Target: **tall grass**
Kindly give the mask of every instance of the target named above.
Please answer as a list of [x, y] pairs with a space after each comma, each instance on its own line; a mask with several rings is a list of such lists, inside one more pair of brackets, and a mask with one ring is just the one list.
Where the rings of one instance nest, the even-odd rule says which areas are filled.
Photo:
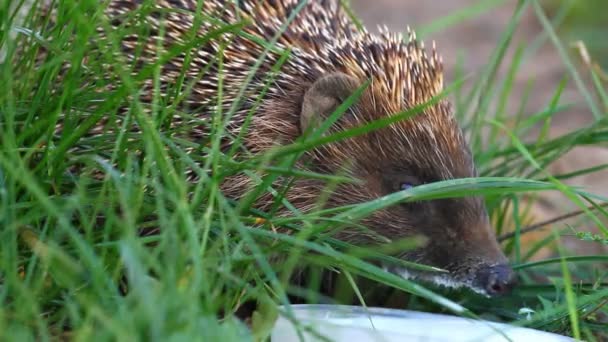
[[[606, 115], [608, 103], [601, 81], [588, 85], [580, 75], [596, 71], [579, 68], [554, 31], [560, 16], [548, 18], [536, 1], [521, 1], [486, 67], [474, 76], [459, 79], [441, 95], [452, 97], [473, 145], [482, 178], [431, 183], [373, 201], [341, 208], [300, 213], [272, 185], [277, 178], [318, 177], [331, 184], [353, 180], [298, 171], [292, 165], [306, 149], [373, 130], [414, 114], [415, 110], [347, 132], [331, 135], [313, 135], [260, 157], [236, 160], [240, 137], [232, 137], [235, 148], [228, 153], [222, 152], [221, 141], [228, 136], [224, 127], [239, 103], [225, 112], [219, 111], [208, 121], [212, 133], [207, 141], [194, 142], [176, 138], [184, 128], [167, 128], [168, 117], [192, 118], [175, 106], [192, 86], [183, 80], [161, 94], [159, 83], [161, 61], [183, 52], [190, 56], [192, 48], [227, 32], [240, 32], [241, 24], [225, 25], [203, 37], [194, 36], [134, 77], [118, 58], [118, 39], [129, 32], [116, 31], [109, 38], [108, 50], [94, 51], [87, 42], [99, 40], [95, 27], [108, 28], [98, 2], [67, 0], [57, 3], [57, 26], [38, 25], [45, 20], [38, 8], [30, 11], [23, 22], [16, 14], [24, 2], [4, 2], [0, 14], [0, 46], [6, 53], [0, 77], [0, 340], [50, 340], [60, 338], [83, 340], [250, 340], [266, 338], [277, 314], [277, 304], [288, 304], [290, 294], [314, 300], [370, 300], [360, 286], [368, 281], [409, 295], [401, 308], [452, 313], [485, 318], [567, 334], [590, 340], [608, 338], [607, 256], [603, 255], [572, 256], [560, 243], [560, 235], [576, 233], [590, 244], [607, 243], [606, 212], [600, 205], [606, 198], [562, 183], [571, 176], [601, 171], [602, 166], [565, 175], [550, 175], [544, 167], [579, 145], [606, 145], [608, 134]], [[469, 195], [473, 192], [485, 196], [498, 233], [516, 232], [503, 242], [523, 281], [512, 295], [490, 301], [465, 291], [448, 291], [399, 278], [369, 263], [370, 257], [398, 263], [383, 252], [386, 248], [360, 248], [321, 233], [340, 229], [380, 209], [400, 202]], [[539, 40], [549, 39], [556, 47], [570, 75], [555, 87], [555, 96], [545, 108], [514, 123], [506, 115], [506, 103], [524, 101], [510, 96], [522, 61], [539, 41], [519, 46], [504, 78], [496, 76], [522, 14], [526, 9], [535, 11], [545, 29]], [[585, 218], [598, 226], [603, 235], [590, 236], [573, 225], [537, 243], [530, 254], [521, 255], [523, 210], [505, 210], [520, 205], [524, 194], [558, 190], [583, 209]], [[575, 82], [596, 122], [559, 137], [548, 138], [545, 132], [553, 117], [567, 107], [559, 98], [566, 82]], [[348, 278], [337, 298], [323, 298], [319, 292], [322, 282], [314, 271], [307, 286], [288, 283], [296, 268], [305, 264], [312, 269], [335, 269]], [[230, 201], [218, 188], [224, 177], [242, 172], [259, 179], [259, 185], [240, 201]], [[291, 217], [281, 217], [251, 209], [255, 196], [269, 191], [275, 194], [278, 205], [293, 209]], [[422, 29], [429, 32], [481, 13], [490, 6], [479, 6]], [[235, 312], [248, 300], [259, 304], [249, 327], [235, 318]], [[151, 105], [139, 101], [141, 82], [150, 78], [156, 81]], [[556, 258], [531, 262], [534, 251], [557, 242]], [[108, 131], [91, 137], [86, 132], [102, 119], [108, 119]], [[534, 126], [543, 128], [535, 141], [523, 140]], [[49, 52], [41, 63], [35, 62], [42, 46]], [[285, 52], [271, 74], [276, 74], [290, 51]], [[276, 232], [278, 226], [295, 230], [293, 235]], [[271, 263], [275, 255], [287, 256], [284, 263]], [[189, 169], [198, 177], [194, 183], [185, 174]], [[535, 311], [530, 317], [519, 312], [524, 307]], [[54, 131], [58, 121], [64, 122], [61, 134]], [[222, 80], [222, 56], [216, 58]], [[471, 85], [469, 93], [461, 89], [463, 81]], [[271, 38], [267, 49], [276, 49]], [[198, 13], [197, 20], [211, 20]], [[347, 108], [349, 100], [334, 115]], [[137, 133], [129, 129], [137, 124]]]

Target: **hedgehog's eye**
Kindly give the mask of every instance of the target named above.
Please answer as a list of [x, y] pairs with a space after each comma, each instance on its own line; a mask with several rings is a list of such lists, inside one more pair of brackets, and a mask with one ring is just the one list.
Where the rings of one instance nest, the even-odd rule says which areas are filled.
[[400, 191], [407, 190], [412, 188], [415, 186], [412, 183], [408, 182], [402, 182], [401, 184], [400, 182], [399, 189]]
[[389, 174], [385, 176], [387, 181], [386, 186], [387, 193], [392, 193], [407, 190], [422, 184], [422, 182], [416, 177], [408, 175], [401, 174], [395, 175]]

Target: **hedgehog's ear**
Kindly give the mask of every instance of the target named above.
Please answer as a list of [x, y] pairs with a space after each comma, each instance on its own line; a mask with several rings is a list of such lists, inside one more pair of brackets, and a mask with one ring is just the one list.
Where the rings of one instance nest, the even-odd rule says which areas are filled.
[[300, 117], [300, 124], [301, 132], [305, 132], [312, 125], [316, 125], [321, 122], [334, 112], [337, 107], [352, 94], [360, 85], [359, 81], [354, 77], [340, 72], [336, 72], [324, 76], [315, 81], [305, 93], [304, 95]]

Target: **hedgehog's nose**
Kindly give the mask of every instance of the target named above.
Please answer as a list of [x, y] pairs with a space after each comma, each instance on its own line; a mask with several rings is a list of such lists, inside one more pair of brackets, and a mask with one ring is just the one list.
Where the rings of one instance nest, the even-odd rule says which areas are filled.
[[477, 271], [476, 278], [477, 285], [484, 288], [488, 295], [493, 296], [497, 296], [507, 294], [510, 292], [515, 285], [517, 280], [513, 270], [508, 265], [502, 264], [482, 267]]

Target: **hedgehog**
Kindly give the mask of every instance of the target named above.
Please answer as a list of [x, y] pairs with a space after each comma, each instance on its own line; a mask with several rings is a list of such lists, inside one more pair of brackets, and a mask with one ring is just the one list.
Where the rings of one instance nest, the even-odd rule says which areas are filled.
[[[228, 31], [191, 49], [190, 54], [181, 52], [161, 63], [159, 90], [165, 93], [183, 77], [191, 89], [179, 104], [179, 109], [192, 114], [192, 121], [180, 116], [173, 117], [169, 126], [186, 128], [178, 131], [187, 141], [200, 142], [209, 138], [209, 118], [220, 109], [224, 114], [235, 108], [226, 128], [228, 137], [243, 134], [243, 149], [250, 155], [259, 155], [277, 146], [287, 145], [318, 129], [343, 102], [359, 91], [358, 99], [328, 128], [330, 133], [340, 132], [422, 106], [416, 115], [370, 132], [313, 148], [305, 152], [297, 166], [317, 173], [346, 175], [360, 181], [337, 184], [328, 194], [323, 180], [299, 178], [292, 181], [284, 196], [294, 207], [303, 212], [316, 208], [319, 196], [326, 196], [325, 207], [337, 207], [365, 202], [431, 182], [478, 176], [472, 154], [448, 100], [441, 99], [422, 107], [443, 92], [443, 65], [434, 43], [430, 52], [408, 27], [407, 38], [383, 28], [377, 34], [357, 27], [338, 0], [239, 0], [162, 0], [158, 1], [110, 0], [103, 12], [112, 28], [145, 25], [148, 35], [131, 34], [120, 38], [120, 59], [133, 66], [132, 73], [136, 76], [144, 66], [158, 63], [160, 55], [184, 44], [191, 36], [202, 37], [224, 25], [245, 24], [238, 31]], [[400, 276], [455, 288], [464, 287], [487, 296], [503, 295], [511, 290], [517, 279], [496, 239], [482, 197], [465, 197], [402, 203], [377, 211], [360, 221], [369, 230], [348, 227], [336, 233], [337, 238], [356, 245], [366, 245], [411, 237], [424, 235], [428, 243], [415, 249], [394, 254], [397, 258], [440, 268], [448, 272], [437, 273], [385, 264], [385, 269]], [[242, 173], [224, 178], [221, 188], [226, 196], [238, 200], [254, 185], [254, 180]], [[153, 79], [142, 82], [139, 101], [151, 103], [155, 86]], [[271, 209], [275, 200], [271, 194], [263, 194], [255, 202], [256, 209]], [[107, 120], [91, 130], [91, 135], [108, 133]], [[109, 34], [100, 28], [98, 45]], [[199, 10], [207, 20], [197, 20]], [[227, 149], [231, 141], [222, 141]]]

